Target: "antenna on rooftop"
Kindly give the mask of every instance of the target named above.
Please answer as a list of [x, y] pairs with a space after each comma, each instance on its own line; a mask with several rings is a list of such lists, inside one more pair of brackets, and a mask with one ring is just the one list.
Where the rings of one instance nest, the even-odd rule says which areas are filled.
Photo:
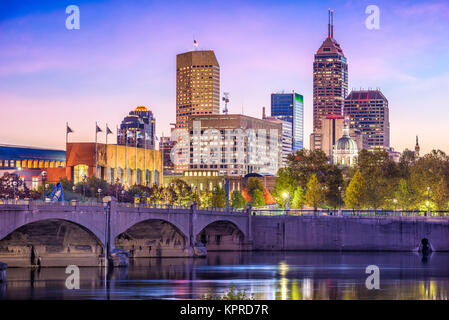
[[222, 101], [226, 102], [225, 103], [225, 106], [223, 112], [224, 114], [228, 114], [229, 110], [228, 111], [228, 106], [227, 106], [230, 100], [229, 99], [229, 92], [223, 92], [224, 96], [222, 97]]

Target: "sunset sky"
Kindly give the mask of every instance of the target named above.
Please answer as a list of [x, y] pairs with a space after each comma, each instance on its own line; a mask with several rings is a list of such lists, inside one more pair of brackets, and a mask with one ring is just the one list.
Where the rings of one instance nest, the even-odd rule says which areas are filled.
[[[414, 147], [415, 135], [419, 136], [422, 153], [438, 147], [449, 154], [449, 1], [243, 1], [118, 1], [80, 0], [60, 1], [0, 1], [0, 143], [64, 149], [66, 121], [75, 132], [69, 136], [71, 141], [94, 141], [95, 120], [102, 128], [107, 122], [113, 131], [127, 113], [138, 105], [148, 106], [155, 114], [158, 135], [169, 135], [171, 123], [175, 123], [175, 74], [176, 54], [193, 50], [193, 38], [199, 42], [199, 49], [214, 49], [221, 68], [221, 91], [230, 92], [230, 112], [261, 117], [263, 105], [269, 110], [271, 93], [294, 90], [305, 96], [305, 147], [309, 147], [309, 135], [312, 129], [312, 57], [327, 35], [327, 9], [334, 9], [334, 36], [341, 46], [349, 64], [349, 88], [380, 88], [389, 101], [390, 112], [391, 146], [398, 151]], [[365, 26], [365, 7], [374, 3], [380, 7], [380, 30], [368, 30]], [[67, 30], [65, 7], [72, 4], [80, 7], [80, 30]], [[98, 141], [105, 141], [102, 134]]]

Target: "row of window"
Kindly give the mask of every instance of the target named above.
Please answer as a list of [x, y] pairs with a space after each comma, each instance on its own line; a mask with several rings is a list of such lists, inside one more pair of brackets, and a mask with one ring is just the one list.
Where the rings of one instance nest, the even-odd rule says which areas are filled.
[[65, 162], [61, 161], [39, 160], [12, 160], [0, 159], [0, 168], [5, 169], [17, 169], [22, 168], [20, 169], [31, 168], [40, 168], [38, 169], [44, 168], [65, 167]]

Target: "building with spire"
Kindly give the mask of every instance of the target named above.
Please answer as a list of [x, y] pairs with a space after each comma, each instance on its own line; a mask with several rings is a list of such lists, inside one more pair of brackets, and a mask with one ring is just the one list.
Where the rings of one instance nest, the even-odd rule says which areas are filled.
[[415, 151], [415, 158], [419, 158], [420, 150], [420, 148], [418, 140], [418, 136], [416, 136], [416, 140]]
[[333, 11], [329, 10], [328, 35], [316, 53], [314, 58], [313, 69], [313, 132], [311, 136], [311, 149], [321, 149], [321, 141], [322, 137], [320, 131], [322, 127], [322, 120], [329, 115], [343, 115], [344, 100], [347, 94], [348, 88], [348, 67], [347, 60], [338, 42], [334, 39], [333, 28]]

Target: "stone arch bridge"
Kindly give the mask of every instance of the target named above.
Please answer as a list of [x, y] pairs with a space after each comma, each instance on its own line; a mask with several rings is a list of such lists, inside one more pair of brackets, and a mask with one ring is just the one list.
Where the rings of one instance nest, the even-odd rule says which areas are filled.
[[160, 208], [129, 204], [119, 204], [113, 199], [110, 203], [85, 205], [81, 203], [67, 204], [34, 202], [12, 205], [0, 204], [0, 261], [5, 262], [10, 266], [28, 266], [32, 265], [53, 266], [66, 266], [70, 264], [81, 266], [97, 266], [101, 264], [105, 253], [118, 249], [126, 250], [131, 257], [196, 257], [207, 251], [280, 250], [319, 251], [419, 251], [426, 242], [432, 251], [449, 251], [449, 216], [397, 216], [398, 212], [387, 214], [368, 216], [309, 215], [304, 212], [292, 212], [286, 215], [261, 214], [261, 211], [244, 212], [240, 211], [208, 210], [201, 208]]
[[123, 249], [129, 252], [131, 257], [193, 257], [199, 254], [197, 249], [218, 250], [248, 250], [252, 249], [251, 216], [247, 212], [208, 210], [200, 209], [195, 207], [179, 209], [142, 206], [130, 204], [120, 204], [113, 200], [107, 204], [92, 205], [51, 203], [33, 202], [23, 205], [0, 205], [0, 260], [12, 266], [27, 266], [40, 263], [44, 266], [67, 265], [67, 261], [72, 260], [75, 265], [99, 265], [107, 245], [111, 252], [114, 248]]

